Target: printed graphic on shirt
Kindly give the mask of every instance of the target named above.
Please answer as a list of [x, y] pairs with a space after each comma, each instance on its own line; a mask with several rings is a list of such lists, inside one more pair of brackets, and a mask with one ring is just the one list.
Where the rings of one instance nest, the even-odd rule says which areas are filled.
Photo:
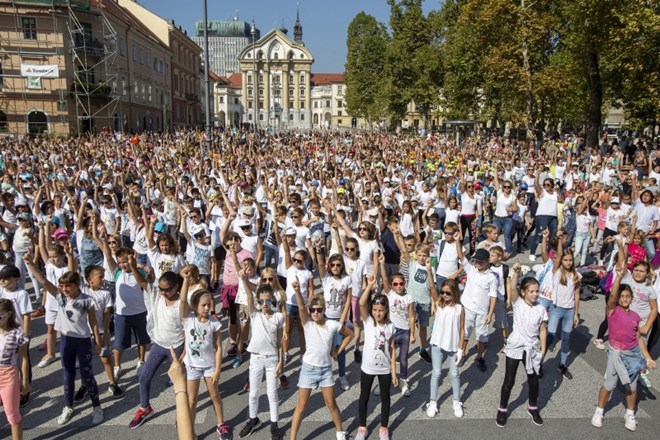
[[199, 326], [196, 324], [190, 331], [191, 338], [188, 340], [188, 344], [189, 352], [192, 358], [201, 358], [202, 346], [205, 341], [207, 330], [203, 326]]
[[415, 271], [414, 279], [415, 281], [421, 284], [425, 284], [427, 282], [428, 276], [428, 272], [424, 269], [418, 268], [416, 272]]
[[404, 300], [394, 298], [392, 302], [390, 309], [390, 314], [398, 316], [404, 318], [408, 315], [408, 302]]
[[375, 351], [375, 354], [373, 364], [374, 368], [383, 368], [388, 366], [388, 361], [385, 355], [386, 344], [385, 329], [376, 328], [374, 335], [373, 347]]

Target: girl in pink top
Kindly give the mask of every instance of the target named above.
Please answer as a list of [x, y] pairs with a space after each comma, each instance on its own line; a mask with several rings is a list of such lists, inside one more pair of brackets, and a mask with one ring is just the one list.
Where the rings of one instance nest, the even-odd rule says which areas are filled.
[[[629, 308], [633, 299], [633, 292], [628, 285], [621, 285], [621, 280], [626, 273], [625, 262], [620, 262], [616, 269], [617, 274], [607, 304], [607, 318], [609, 323], [610, 333], [606, 373], [604, 382], [599, 391], [597, 408], [591, 422], [594, 427], [601, 428], [603, 423], [604, 408], [619, 380], [625, 387], [627, 410], [624, 417], [625, 427], [631, 431], [635, 431], [637, 426], [635, 413], [637, 398], [636, 383], [645, 363], [648, 368], [656, 369], [656, 364], [650, 356], [643, 338], [639, 330], [640, 316]], [[622, 367], [627, 374], [621, 375]], [[622, 246], [620, 240], [618, 245]]]

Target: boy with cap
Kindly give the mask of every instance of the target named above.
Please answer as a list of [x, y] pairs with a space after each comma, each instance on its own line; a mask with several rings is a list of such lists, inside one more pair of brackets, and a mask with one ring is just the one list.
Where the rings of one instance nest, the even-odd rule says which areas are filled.
[[485, 344], [488, 340], [489, 326], [493, 318], [497, 297], [499, 281], [496, 274], [490, 271], [490, 253], [485, 249], [478, 249], [474, 254], [471, 261], [466, 258], [459, 240], [457, 238], [456, 243], [457, 253], [467, 277], [465, 288], [461, 298], [461, 302], [465, 310], [465, 333], [460, 350], [457, 354], [457, 360], [463, 365], [468, 340], [474, 329], [476, 334], [478, 354], [475, 360], [479, 369], [485, 372], [487, 368], [484, 357]]

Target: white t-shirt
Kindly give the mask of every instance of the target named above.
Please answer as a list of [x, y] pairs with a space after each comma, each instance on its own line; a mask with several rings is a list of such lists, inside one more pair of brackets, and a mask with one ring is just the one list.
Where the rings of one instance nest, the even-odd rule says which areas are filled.
[[454, 304], [453, 306], [437, 307], [436, 309], [433, 327], [433, 331], [430, 340], [430, 344], [438, 347], [448, 352], [454, 352], [458, 351], [460, 342], [461, 320], [461, 314], [462, 308], [461, 304]]
[[206, 369], [215, 367], [215, 357], [217, 348], [215, 342], [217, 334], [221, 331], [221, 323], [216, 318], [212, 317], [205, 323], [200, 322], [192, 312], [188, 316], [183, 323], [186, 347], [185, 362], [186, 366], [195, 368]]
[[450, 243], [442, 240], [437, 249], [438, 254], [440, 253], [440, 249], [444, 241], [444, 245], [441, 255], [437, 255], [438, 259], [438, 265], [436, 269], [436, 274], [446, 278], [453, 274], [457, 271], [459, 263], [458, 253], [455, 242]]
[[562, 269], [560, 268], [553, 276], [553, 303], [558, 307], [570, 309], [575, 307], [575, 287], [581, 278], [581, 274], [577, 271], [577, 280], [570, 274], [566, 274], [566, 285], [562, 285], [560, 282]]
[[144, 294], [134, 275], [118, 269], [119, 273], [115, 272], [115, 314], [125, 316], [131, 316], [146, 312], [147, 310], [145, 302]]
[[576, 232], [581, 233], [589, 233], [591, 224], [593, 220], [591, 216], [585, 212], [585, 213], [577, 215], [576, 220]]
[[30, 314], [33, 312], [32, 304], [28, 292], [25, 290], [8, 291], [4, 288], [0, 288], [0, 298], [12, 301], [16, 314], [17, 321], [21, 328], [23, 327], [23, 315]]
[[363, 278], [365, 274], [365, 265], [363, 261], [359, 259], [353, 260], [344, 255], [344, 261], [346, 270], [349, 275], [351, 279], [351, 292], [353, 297], [360, 297], [362, 292]]
[[[45, 271], [46, 277], [53, 285], [57, 286], [59, 282], [59, 278], [65, 273], [68, 272], [68, 266], [57, 267], [48, 261], [45, 265]], [[53, 295], [47, 294], [46, 295], [45, 309], [55, 313], [58, 309], [58, 306], [56, 298]]]
[[[248, 300], [246, 289], [245, 291], [244, 283], [239, 282], [238, 288], [235, 300], [235, 304], [248, 305], [247, 298]], [[256, 275], [248, 280], [249, 282], [255, 285], [259, 285], [260, 276]], [[249, 293], [253, 295], [252, 291]]]
[[342, 325], [337, 321], [325, 319], [323, 327], [319, 325], [310, 319], [304, 326], [304, 333], [307, 349], [303, 357], [303, 362], [309, 365], [319, 367], [327, 367], [332, 365], [331, 349], [334, 336], [341, 331]]
[[328, 319], [339, 320], [346, 303], [347, 290], [351, 288], [351, 278], [347, 275], [343, 275], [338, 279], [331, 275], [327, 274], [322, 280], [323, 293], [326, 303], [326, 307], [325, 314]]
[[287, 276], [286, 274], [287, 282], [286, 292], [287, 298], [287, 304], [297, 306], [297, 302], [295, 292], [291, 284], [296, 280], [296, 276], [300, 284], [300, 288], [301, 294], [305, 303], [308, 301], [308, 283], [313, 281], [313, 273], [306, 269], [297, 269], [294, 263], [287, 271]]
[[376, 375], [387, 374], [391, 372], [391, 365], [390, 340], [393, 336], [395, 332], [395, 324], [389, 323], [379, 326], [370, 315], [364, 319], [364, 338], [363, 359], [361, 365], [361, 369], [365, 374]]
[[211, 245], [201, 244], [195, 240], [192, 240], [188, 245], [186, 251], [188, 262], [197, 266], [201, 275], [210, 275], [211, 269], [211, 258], [213, 255], [213, 249]]
[[473, 198], [466, 192], [461, 195], [461, 215], [475, 215], [477, 208], [477, 194], [475, 193]]
[[481, 272], [465, 258], [462, 262], [463, 267], [467, 275], [466, 285], [461, 298], [461, 302], [466, 309], [478, 314], [487, 314], [489, 310], [491, 297], [497, 297], [498, 280], [496, 275], [489, 270]]
[[100, 334], [103, 334], [104, 329], [103, 326], [103, 319], [105, 310], [114, 306], [112, 292], [107, 284], [104, 282], [99, 290], [92, 290], [90, 286], [86, 284], [82, 286], [82, 292], [90, 296], [94, 303], [95, 311], [95, 315]]
[[543, 215], [552, 216], [556, 217], [558, 212], [557, 206], [558, 200], [558, 195], [556, 191], [551, 194], [544, 189], [542, 189], [542, 197], [539, 198], [538, 202], [538, 206], [537, 210], [536, 215]]
[[163, 274], [168, 271], [173, 271], [178, 273], [185, 265], [185, 261], [181, 255], [174, 255], [164, 254], [159, 251], [157, 245], [152, 248], [147, 253], [150, 264], [154, 269], [155, 280], [159, 280], [162, 275]]
[[[544, 307], [538, 302], [530, 306], [521, 296], [513, 305], [513, 327], [509, 340], [522, 342], [521, 345], [527, 347], [535, 345], [539, 342], [539, 329], [542, 323], [548, 320], [548, 316]], [[524, 348], [519, 349], [514, 351], [505, 349], [506, 356], [515, 359], [522, 359]]]
[[606, 212], [606, 217], [605, 228], [615, 232], [618, 231], [618, 225], [624, 217], [625, 213], [620, 209], [613, 209], [609, 207]]
[[397, 329], [403, 329], [410, 330], [409, 311], [410, 305], [414, 303], [411, 295], [407, 293], [403, 295], [397, 294], [394, 290], [390, 290], [387, 294], [390, 309], [389, 316], [391, 321]]
[[57, 300], [59, 306], [55, 325], [55, 330], [66, 336], [80, 338], [90, 338], [92, 334], [87, 314], [89, 310], [94, 308], [94, 300], [88, 295], [81, 293], [74, 299], [69, 299], [59, 292]]
[[373, 272], [374, 258], [374, 254], [379, 248], [378, 242], [375, 240], [365, 240], [361, 238], [356, 235], [355, 237], [358, 241], [360, 254], [359, 259], [365, 263], [365, 275], [371, 275]]
[[435, 280], [435, 274], [433, 270], [431, 274], [428, 273], [426, 267], [421, 265], [411, 258], [409, 264], [409, 277], [407, 286], [407, 290], [413, 298], [415, 302], [422, 304], [430, 304], [431, 300], [428, 277], [430, 276], [432, 280]]
[[272, 356], [278, 355], [277, 344], [278, 331], [284, 327], [285, 319], [283, 315], [279, 312], [275, 312], [268, 318], [262, 312], [252, 312], [250, 316], [251, 321], [251, 338], [247, 350], [249, 353]]

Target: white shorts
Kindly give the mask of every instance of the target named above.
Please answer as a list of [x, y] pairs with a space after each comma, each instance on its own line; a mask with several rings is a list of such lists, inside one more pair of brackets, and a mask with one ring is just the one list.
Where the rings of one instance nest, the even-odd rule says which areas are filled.
[[46, 309], [45, 318], [45, 323], [48, 325], [55, 325], [56, 319], [58, 314], [58, 310], [52, 310]]
[[215, 367], [202, 368], [186, 366], [186, 372], [187, 380], [198, 380], [202, 378], [202, 377], [206, 378], [210, 378], [215, 372]]
[[474, 329], [476, 335], [476, 339], [480, 342], [487, 342], [488, 340], [489, 328], [485, 321], [486, 321], [487, 313], [481, 314], [471, 311], [464, 307], [465, 313], [465, 333], [464, 338], [468, 341]]
[[508, 328], [508, 324], [506, 308], [506, 303], [504, 299], [501, 300], [498, 298], [495, 305], [494, 314], [495, 318], [494, 323], [495, 328], [499, 329], [503, 329]]

